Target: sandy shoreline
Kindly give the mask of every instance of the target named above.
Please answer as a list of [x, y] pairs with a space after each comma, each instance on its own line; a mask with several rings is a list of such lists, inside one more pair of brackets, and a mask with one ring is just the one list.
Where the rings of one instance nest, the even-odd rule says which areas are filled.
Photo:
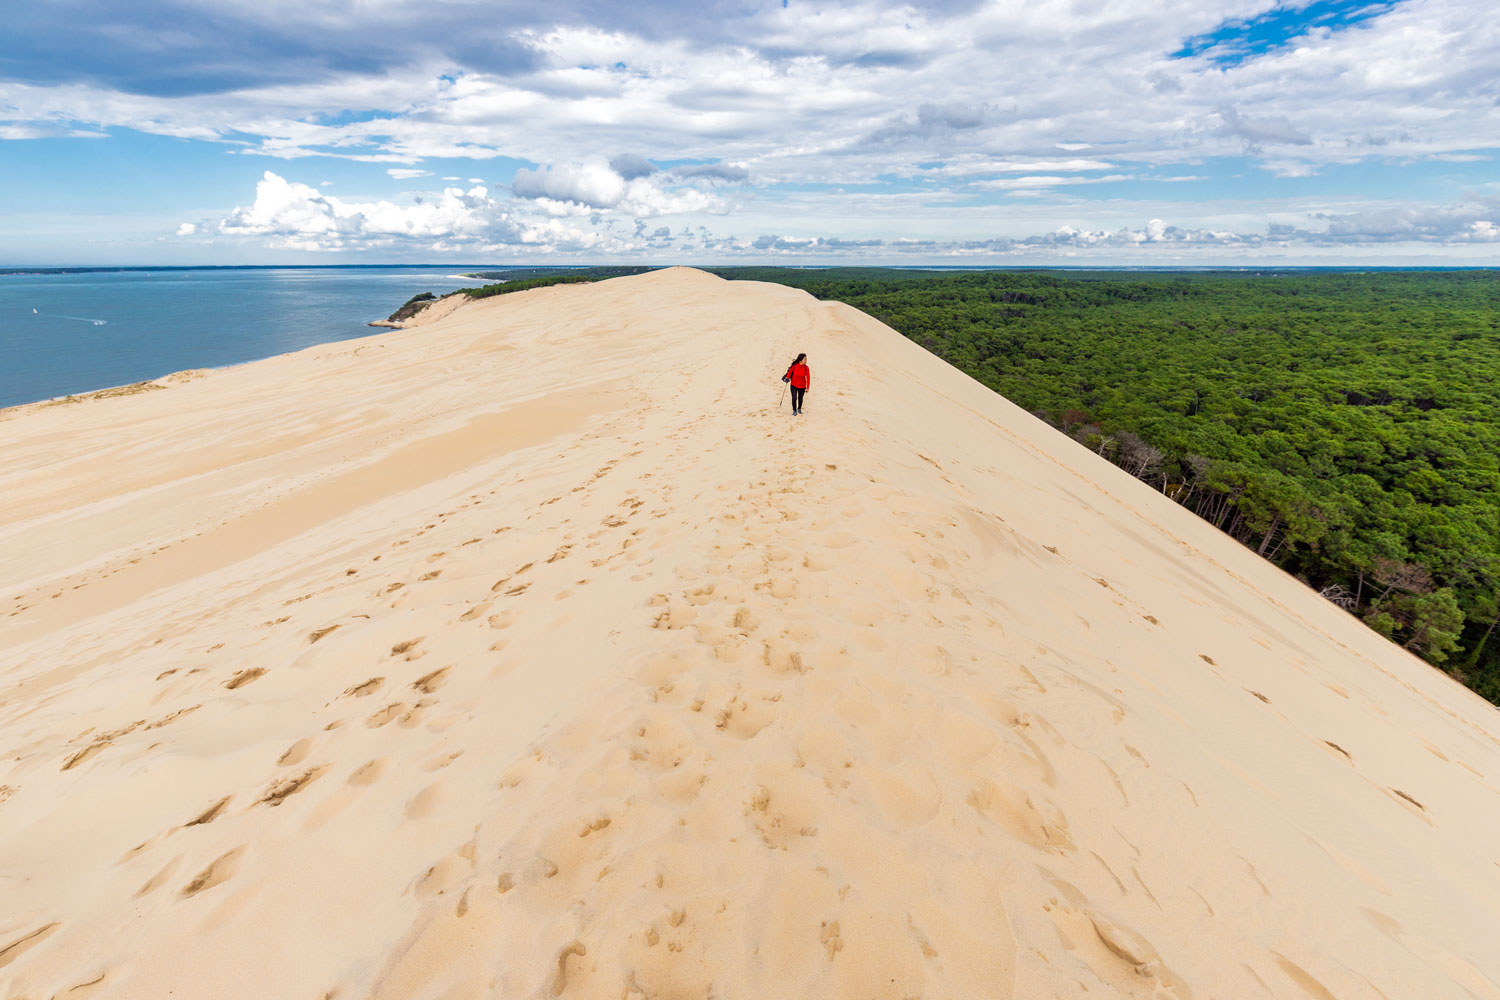
[[[661, 997], [1500, 997], [1500, 714], [1157, 494], [860, 313], [792, 290], [673, 270], [460, 303], [403, 331], [315, 347], [133, 395], [11, 412], [0, 456], [0, 899], [0, 996]], [[778, 410], [776, 373], [801, 349], [815, 370], [805, 417]]]

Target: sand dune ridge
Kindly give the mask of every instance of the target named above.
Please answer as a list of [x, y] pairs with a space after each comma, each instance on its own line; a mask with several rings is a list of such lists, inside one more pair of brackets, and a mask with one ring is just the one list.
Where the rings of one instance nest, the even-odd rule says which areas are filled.
[[[790, 290], [675, 269], [591, 285], [544, 289], [447, 308], [413, 328], [207, 374], [163, 391], [24, 412], [8, 421], [1, 476], [6, 604], [0, 632], [0, 996], [435, 997], [1500, 998], [1500, 727], [1495, 710], [1156, 494], [861, 313]], [[778, 407], [776, 375], [796, 351], [808, 352], [815, 383], [801, 419]]]

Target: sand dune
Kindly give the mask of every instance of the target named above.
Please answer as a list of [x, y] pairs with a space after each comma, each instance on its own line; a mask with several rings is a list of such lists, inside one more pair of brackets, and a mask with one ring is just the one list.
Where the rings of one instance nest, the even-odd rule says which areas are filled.
[[[418, 327], [213, 372], [153, 392], [0, 413], [0, 997], [1142, 998], [1500, 998], [1500, 719], [1495, 710], [1156, 494], [862, 314], [791, 290], [676, 270], [446, 307]], [[778, 373], [798, 349], [809, 353], [815, 381], [803, 418], [777, 408]]]

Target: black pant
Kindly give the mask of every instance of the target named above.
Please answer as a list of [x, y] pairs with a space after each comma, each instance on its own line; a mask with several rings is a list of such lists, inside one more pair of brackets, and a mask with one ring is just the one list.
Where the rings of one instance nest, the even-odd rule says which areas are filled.
[[792, 412], [796, 414], [801, 412], [803, 401], [805, 395], [806, 389], [793, 386], [791, 388]]

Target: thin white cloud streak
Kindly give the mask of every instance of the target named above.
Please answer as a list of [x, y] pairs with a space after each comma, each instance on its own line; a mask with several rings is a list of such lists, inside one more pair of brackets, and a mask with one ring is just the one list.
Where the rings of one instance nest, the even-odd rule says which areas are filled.
[[1047, 189], [1063, 186], [1115, 182], [1130, 180], [1133, 175], [1121, 174], [1112, 174], [1096, 177], [1041, 175], [1027, 176], [1015, 178], [1002, 178], [977, 181], [970, 186], [976, 190], [991, 191], [1002, 191], [1022, 189]]
[[920, 172], [924, 176], [951, 177], [955, 178], [990, 174], [1040, 171], [1051, 172], [1071, 172], [1109, 170], [1117, 167], [1116, 163], [1104, 160], [1083, 158], [1053, 159], [1038, 158], [1023, 160], [988, 159], [966, 159]]

